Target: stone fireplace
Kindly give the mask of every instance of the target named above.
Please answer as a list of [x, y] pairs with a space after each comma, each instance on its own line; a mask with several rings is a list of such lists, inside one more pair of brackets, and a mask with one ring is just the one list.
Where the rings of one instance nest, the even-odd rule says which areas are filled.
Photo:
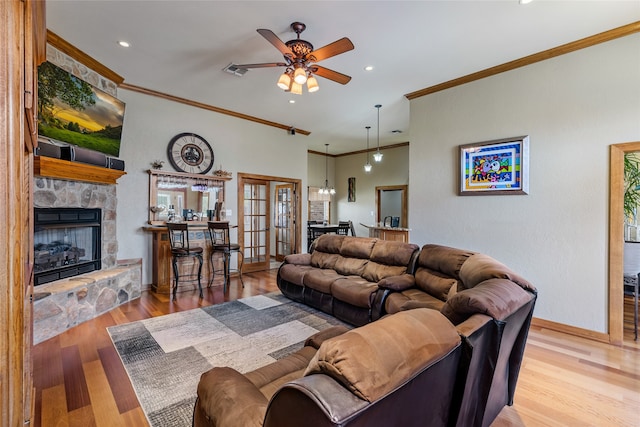
[[81, 208], [34, 208], [34, 285], [37, 286], [61, 279], [75, 276], [101, 269], [101, 209]]
[[[116, 230], [117, 193], [115, 184], [101, 184], [34, 176], [34, 204], [35, 212], [61, 213], [74, 212], [86, 212], [91, 219], [90, 224], [93, 228], [99, 223], [97, 248], [90, 249], [99, 257], [87, 268], [94, 271], [76, 271], [80, 274], [65, 278], [67, 271], [74, 270], [71, 259], [74, 255], [70, 249], [61, 258], [63, 274], [48, 283], [43, 282], [34, 288], [34, 345], [140, 296], [141, 288], [141, 260], [117, 260], [118, 248]], [[67, 247], [65, 239], [71, 243], [70, 230], [64, 231], [66, 223], [58, 227], [60, 232], [50, 232], [53, 240], [62, 242], [63, 249]], [[38, 274], [38, 252], [34, 247], [34, 283], [40, 278]], [[42, 243], [38, 236], [38, 229], [34, 229], [34, 244]], [[58, 263], [57, 257], [52, 257], [50, 264]], [[43, 251], [41, 261], [45, 262], [46, 255]], [[86, 256], [87, 247], [83, 247], [84, 252]], [[100, 219], [95, 216], [99, 211]]]

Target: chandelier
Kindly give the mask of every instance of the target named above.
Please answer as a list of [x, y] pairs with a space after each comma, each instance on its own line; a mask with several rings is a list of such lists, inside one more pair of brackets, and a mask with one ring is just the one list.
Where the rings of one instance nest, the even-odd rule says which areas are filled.
[[311, 93], [318, 91], [319, 87], [318, 83], [312, 72], [312, 68], [310, 64], [316, 58], [312, 55], [313, 49], [313, 45], [307, 41], [300, 39], [300, 33], [307, 27], [301, 23], [295, 23], [291, 26], [297, 34], [298, 38], [284, 43], [293, 53], [293, 57], [289, 57], [290, 64], [279, 78], [277, 86], [282, 89], [298, 95], [302, 94], [302, 88], [306, 82], [308, 92]]
[[379, 147], [380, 141], [379, 135], [380, 133], [380, 123], [379, 114], [381, 106], [381, 104], [374, 105], [377, 110], [377, 149], [376, 153], [373, 154], [373, 157], [376, 162], [381, 162], [383, 157], [383, 155], [380, 151], [380, 145]]
[[299, 65], [297, 63], [295, 69], [288, 67], [280, 77], [277, 83], [277, 86], [285, 91], [289, 91], [294, 94], [301, 95], [303, 86], [306, 82], [308, 92], [311, 93], [318, 91], [319, 87], [317, 80], [313, 75], [309, 68], [305, 65]]
[[367, 134], [367, 141], [366, 158], [366, 162], [364, 166], [364, 169], [366, 173], [368, 173], [372, 170], [372, 166], [369, 161], [369, 131], [371, 127], [370, 126], [366, 126]]
[[334, 187], [329, 187], [328, 180], [328, 149], [329, 143], [325, 144], [326, 148], [325, 159], [325, 183], [324, 187], [319, 190], [319, 194], [335, 195], [336, 191]]

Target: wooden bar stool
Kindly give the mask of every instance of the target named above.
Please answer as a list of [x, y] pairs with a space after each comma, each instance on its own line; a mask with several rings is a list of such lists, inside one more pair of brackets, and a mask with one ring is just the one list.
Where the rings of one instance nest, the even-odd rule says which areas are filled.
[[230, 227], [228, 222], [224, 221], [210, 221], [208, 224], [208, 235], [211, 248], [210, 257], [211, 273], [212, 273], [209, 285], [213, 282], [216, 272], [213, 259], [216, 252], [221, 252], [223, 255], [223, 267], [224, 279], [223, 292], [226, 292], [227, 286], [229, 282], [230, 268], [230, 257], [233, 252], [237, 253], [238, 261], [238, 269], [233, 271], [239, 272], [239, 277], [243, 287], [242, 268], [244, 256], [241, 246], [237, 243], [230, 242]]
[[201, 275], [203, 263], [203, 248], [196, 246], [191, 248], [189, 241], [188, 224], [184, 223], [167, 223], [172, 257], [172, 262], [174, 277], [173, 300], [176, 301], [176, 295], [180, 277], [178, 265], [178, 260], [190, 257], [196, 258], [199, 263], [197, 276], [192, 274], [188, 275], [183, 275], [183, 279], [188, 277], [191, 281], [197, 279], [200, 298], [204, 298], [201, 283]]

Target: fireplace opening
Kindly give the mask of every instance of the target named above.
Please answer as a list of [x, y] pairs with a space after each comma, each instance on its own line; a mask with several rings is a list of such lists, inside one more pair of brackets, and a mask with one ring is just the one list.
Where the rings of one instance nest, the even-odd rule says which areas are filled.
[[34, 285], [40, 285], [57, 280], [82, 274], [101, 269], [101, 209], [69, 208], [34, 208]]

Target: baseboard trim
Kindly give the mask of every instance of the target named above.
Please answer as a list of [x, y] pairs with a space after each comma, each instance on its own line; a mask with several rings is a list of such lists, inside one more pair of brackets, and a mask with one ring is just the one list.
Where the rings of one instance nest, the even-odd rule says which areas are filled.
[[534, 317], [531, 324], [533, 327], [546, 329], [592, 340], [605, 343], [610, 343], [610, 338], [609, 334], [594, 331], [551, 321], [537, 318]]

